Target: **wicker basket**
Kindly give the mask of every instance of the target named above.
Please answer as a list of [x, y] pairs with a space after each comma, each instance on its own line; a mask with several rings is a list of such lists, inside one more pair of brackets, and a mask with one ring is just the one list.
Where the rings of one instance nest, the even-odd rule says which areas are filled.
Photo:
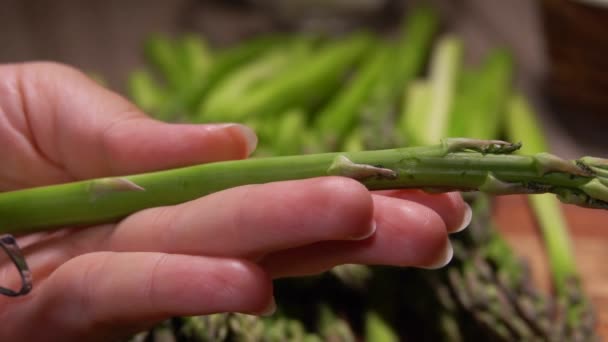
[[581, 113], [608, 118], [608, 1], [596, 0], [542, 0], [542, 10], [549, 62], [549, 68], [548, 89], [554, 100], [575, 113]]

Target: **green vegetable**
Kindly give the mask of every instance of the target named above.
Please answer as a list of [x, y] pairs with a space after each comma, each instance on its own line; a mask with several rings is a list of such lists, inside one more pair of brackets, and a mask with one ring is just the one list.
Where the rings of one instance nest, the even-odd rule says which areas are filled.
[[432, 101], [430, 83], [426, 80], [414, 80], [406, 89], [403, 104], [402, 114], [400, 118], [398, 127], [408, 143], [411, 144], [416, 141], [426, 140], [421, 136], [428, 134], [428, 130], [424, 131], [424, 127], [431, 129], [441, 130], [442, 128], [438, 126], [432, 127], [423, 123], [425, 119], [424, 116], [428, 112]]
[[230, 117], [231, 109], [244, 96], [253, 89], [269, 81], [285, 72], [293, 64], [310, 57], [312, 49], [311, 41], [307, 38], [296, 42], [272, 49], [257, 58], [251, 62], [236, 70], [221, 81], [216, 87], [212, 89], [202, 104], [197, 119], [200, 121], [221, 121], [226, 122], [238, 119]]
[[480, 190], [495, 194], [528, 193], [555, 193], [565, 202], [591, 207], [608, 208], [608, 179], [588, 171], [593, 167], [608, 169], [600, 159], [581, 159], [575, 162], [566, 161], [547, 154], [539, 154], [530, 156], [500, 155], [516, 150], [519, 146], [504, 142], [463, 139], [446, 139], [440, 145], [347, 153], [332, 153], [221, 162], [131, 176], [107, 178], [0, 193], [0, 232], [22, 232], [60, 226], [99, 223], [118, 219], [144, 208], [180, 203], [221, 190], [242, 185], [332, 175], [350, 177], [358, 180], [370, 189], [425, 188], [436, 191], [459, 190]]
[[455, 37], [445, 36], [438, 43], [434, 51], [430, 68], [430, 77], [425, 86], [419, 84], [413, 91], [417, 97], [414, 109], [409, 109], [403, 120], [406, 121], [400, 126], [407, 130], [405, 135], [413, 145], [426, 145], [448, 136], [449, 118], [456, 89], [456, 84], [461, 66], [462, 52], [462, 42]]
[[187, 76], [187, 83], [180, 85], [180, 88], [187, 87], [202, 82], [205, 78], [213, 63], [213, 58], [212, 53], [203, 40], [199, 36], [188, 34], [177, 40], [177, 47], [179, 62]]
[[334, 42], [322, 48], [314, 54], [314, 58], [307, 59], [293, 66], [270, 82], [260, 85], [243, 96], [224, 111], [223, 115], [237, 121], [253, 116], [273, 116], [294, 107], [309, 107], [337, 88], [344, 75], [361, 56], [372, 41], [371, 36], [364, 34], [358, 34], [346, 39]]
[[[466, 72], [461, 76], [460, 87], [456, 94], [451, 113], [449, 127], [447, 135], [453, 137], [459, 137], [463, 136], [480, 139], [494, 139], [498, 137], [503, 123], [504, 112], [511, 87], [511, 76], [513, 72], [513, 67], [510, 55], [501, 50], [495, 50], [489, 54], [480, 69]], [[544, 148], [538, 151], [546, 151]]]
[[280, 117], [275, 136], [272, 143], [275, 154], [279, 156], [284, 155], [295, 155], [300, 153], [302, 149], [302, 138], [305, 134], [306, 126], [306, 115], [304, 111], [298, 109], [294, 109], [288, 111]]
[[128, 88], [129, 96], [134, 103], [141, 109], [149, 114], [156, 116], [159, 114], [159, 109], [163, 107], [168, 95], [166, 90], [163, 88], [155, 81], [150, 73], [144, 70], [139, 70], [131, 73], [128, 80]]
[[157, 34], [151, 36], [145, 43], [144, 48], [144, 52], [147, 59], [160, 73], [170, 89], [175, 90], [179, 89], [184, 84], [188, 83], [189, 76], [183, 65], [181, 64], [179, 50], [177, 44], [164, 34]]
[[399, 341], [399, 337], [392, 329], [383, 319], [381, 316], [374, 312], [369, 312], [366, 316], [365, 327], [366, 337], [365, 341], [390, 342], [395, 342]]
[[[566, 322], [567, 330], [560, 333], [571, 339], [577, 339], [591, 341], [596, 339], [593, 324], [593, 313], [589, 303], [584, 294], [576, 268], [574, 255], [570, 241], [566, 220], [561, 209], [559, 202], [550, 196], [530, 196], [529, 200], [543, 235], [543, 240], [547, 251], [553, 282], [559, 302], [566, 314], [561, 320]], [[530, 143], [522, 149], [526, 153], [535, 153], [548, 150], [548, 144], [543, 134], [542, 128], [531, 107], [522, 95], [517, 94], [510, 97], [507, 120], [507, 135], [512, 139], [525, 139]], [[601, 168], [596, 171], [604, 172]], [[604, 179], [604, 186], [608, 185]], [[590, 171], [595, 172], [592, 168]]]
[[438, 27], [438, 15], [428, 7], [419, 7], [408, 16], [402, 29], [402, 33], [393, 52], [394, 56], [384, 69], [381, 79], [371, 91], [369, 101], [362, 107], [361, 124], [364, 128], [362, 134], [365, 148], [375, 149], [391, 147], [402, 144], [402, 139], [397, 139], [393, 133], [394, 120], [397, 120], [395, 113], [400, 111], [398, 107], [401, 103], [401, 96], [408, 85], [422, 70], [428, 53], [432, 44], [432, 40]]
[[399, 98], [408, 83], [412, 79], [422, 70], [433, 43], [433, 39], [439, 27], [439, 17], [436, 12], [429, 7], [420, 6], [414, 9], [410, 15], [405, 19], [400, 38], [397, 40], [397, 51], [393, 60], [385, 72], [387, 88], [391, 90], [387, 94], [387, 98], [393, 101]]
[[[545, 196], [530, 197], [531, 204], [537, 217], [544, 236], [555, 284], [558, 289], [558, 293], [563, 293], [568, 279], [576, 275], [573, 252], [569, 243], [567, 225], [558, 203], [553, 198]], [[507, 135], [513, 139], [525, 139], [530, 143], [521, 149], [526, 153], [535, 153], [548, 150], [548, 145], [543, 136], [542, 129], [531, 107], [521, 95], [515, 95], [510, 98], [507, 120]]]
[[345, 140], [343, 145], [344, 147], [344, 151], [349, 152], [357, 152], [365, 150], [365, 148], [361, 132], [361, 129], [357, 127], [357, 128], [353, 129], [350, 133]]
[[[280, 35], [261, 36], [260, 37], [245, 41], [237, 46], [217, 51], [213, 53], [212, 60], [205, 73], [191, 84], [181, 84], [174, 95], [170, 102], [166, 107], [165, 112], [172, 114], [179, 112], [186, 113], [191, 120], [196, 120], [202, 101], [210, 90], [212, 89], [225, 77], [240, 66], [266, 51], [279, 45], [285, 42], [287, 38]], [[177, 56], [178, 60], [183, 60], [183, 54]]]
[[370, 91], [379, 81], [382, 73], [390, 62], [391, 54], [394, 50], [384, 45], [380, 45], [375, 52], [369, 55], [351, 82], [340, 91], [317, 115], [315, 125], [318, 132], [323, 138], [324, 141], [331, 146], [340, 146], [344, 138], [353, 128], [357, 123], [361, 107], [368, 99]]

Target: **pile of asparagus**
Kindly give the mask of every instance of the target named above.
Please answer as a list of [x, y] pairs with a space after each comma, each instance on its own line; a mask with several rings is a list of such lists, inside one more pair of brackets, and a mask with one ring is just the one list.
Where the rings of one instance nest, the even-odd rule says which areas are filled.
[[[148, 61], [166, 76], [168, 88], [160, 89], [147, 72], [133, 73], [130, 84], [131, 96], [146, 109], [165, 119], [195, 121], [240, 121], [257, 128], [261, 144], [258, 156], [344, 151], [351, 154], [327, 155], [337, 173], [359, 178], [370, 188], [421, 186], [431, 190], [483, 190], [492, 194], [555, 192], [563, 202], [606, 209], [606, 162], [587, 157], [572, 163], [547, 154], [548, 146], [530, 106], [512, 87], [513, 61], [506, 50], [492, 50], [479, 66], [463, 66], [463, 42], [457, 37], [445, 33], [436, 40], [439, 21], [432, 11], [424, 7], [407, 16], [401, 35], [389, 41], [361, 33], [328, 42], [318, 37], [301, 36], [254, 40], [234, 49], [244, 62], [222, 78], [190, 68], [195, 62], [178, 62], [180, 57], [204, 62], [206, 70], [225, 70], [222, 54], [215, 60], [202, 44], [192, 50], [192, 37], [176, 42], [158, 36], [147, 42]], [[481, 195], [470, 198], [475, 209], [472, 226], [454, 240], [455, 260], [441, 271], [373, 270], [356, 264], [337, 267], [331, 273], [341, 281], [344, 292], [354, 291], [337, 304], [335, 298], [309, 298], [327, 311], [334, 309], [349, 320], [335, 323], [348, 333], [335, 340], [348, 341], [361, 334], [371, 341], [395, 341], [402, 337], [456, 341], [484, 337], [488, 340], [568, 340], [589, 341], [595, 339], [593, 313], [580, 287], [564, 219], [554, 196], [540, 195], [529, 197], [545, 239], [555, 287], [555, 296], [540, 295], [531, 282], [526, 265], [518, 259], [493, 227], [489, 198]], [[512, 152], [520, 146], [494, 141], [489, 143], [465, 139], [448, 139], [436, 147], [393, 150], [369, 159], [355, 152], [406, 145], [432, 146], [445, 137], [464, 137], [487, 140], [505, 137], [514, 142], [524, 141], [523, 151], [533, 157], [491, 155]], [[197, 84], [198, 101], [176, 111], [171, 91], [182, 92], [184, 80], [170, 81], [180, 66], [182, 74], [200, 78], [185, 83]], [[245, 337], [232, 327], [234, 340], [269, 341], [278, 328], [290, 325], [274, 320]], [[327, 280], [278, 287], [278, 293], [287, 288], [285, 298], [293, 298], [293, 288], [304, 288], [298, 295], [324, 292]], [[541, 176], [557, 177], [560, 173], [569, 179], [601, 176], [574, 188], [545, 183]], [[198, 336], [232, 325], [248, 326], [248, 323], [213, 323], [211, 317], [193, 318], [201, 327]], [[329, 340], [321, 328], [332, 324], [313, 322], [301, 313], [291, 316], [294, 327], [301, 320], [308, 323], [311, 332], [321, 331], [320, 339]], [[283, 332], [281, 340], [314, 340], [310, 335]], [[222, 320], [243, 321], [238, 315], [222, 315]], [[363, 165], [382, 165], [383, 170], [356, 167]], [[318, 310], [310, 309], [312, 317], [324, 317]], [[296, 158], [287, 162], [299, 170]], [[419, 306], [412, 303], [412, 297], [420, 298]], [[526, 179], [524, 168], [535, 176]], [[420, 76], [428, 63], [426, 79]], [[396, 186], [405, 173], [407, 180]], [[289, 320], [280, 309], [281, 320]]]
[[[128, 86], [130, 98], [145, 111], [162, 120], [177, 122], [241, 122], [256, 129], [260, 145], [253, 158], [122, 177], [99, 179], [53, 186], [53, 199], [47, 197], [49, 186], [0, 194], [0, 228], [12, 233], [111, 221], [147, 207], [175, 204], [238, 185], [339, 174], [359, 180], [370, 189], [421, 188], [431, 191], [464, 191], [475, 210], [471, 227], [454, 238], [455, 258], [445, 269], [434, 271], [344, 265], [315, 278], [281, 280], [276, 283], [277, 314], [267, 319], [233, 313], [198, 317], [177, 317], [132, 338], [136, 341], [352, 341], [362, 338], [369, 341], [426, 340], [485, 340], [594, 341], [593, 312], [581, 289], [565, 225], [556, 197], [550, 194], [529, 196], [546, 244], [556, 291], [546, 296], [535, 290], [526, 268], [492, 226], [491, 199], [472, 190], [492, 195], [551, 193], [564, 202], [592, 208], [608, 208], [608, 162], [591, 156], [568, 162], [546, 152], [548, 148], [530, 105], [512, 87], [513, 62], [507, 51], [491, 50], [480, 65], [471, 66], [462, 64], [464, 46], [460, 38], [440, 32], [438, 16], [426, 6], [409, 12], [400, 31], [389, 36], [362, 31], [335, 38], [313, 33], [280, 34], [251, 39], [231, 48], [211, 48], [201, 36], [187, 35], [174, 39], [159, 34], [148, 39], [144, 49], [149, 68], [132, 72]], [[521, 145], [497, 140], [504, 137]]]

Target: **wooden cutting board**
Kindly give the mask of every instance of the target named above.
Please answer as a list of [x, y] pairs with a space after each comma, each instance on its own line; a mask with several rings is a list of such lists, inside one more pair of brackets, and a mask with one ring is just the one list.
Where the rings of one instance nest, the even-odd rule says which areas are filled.
[[[562, 205], [568, 223], [578, 268], [581, 274], [585, 290], [592, 301], [596, 310], [598, 323], [597, 328], [602, 338], [608, 341], [608, 211], [587, 209], [569, 205]], [[548, 267], [541, 240], [531, 211], [524, 196], [502, 196], [497, 199], [495, 216], [500, 230], [518, 254], [529, 260], [535, 280], [540, 287], [549, 292], [550, 287]]]

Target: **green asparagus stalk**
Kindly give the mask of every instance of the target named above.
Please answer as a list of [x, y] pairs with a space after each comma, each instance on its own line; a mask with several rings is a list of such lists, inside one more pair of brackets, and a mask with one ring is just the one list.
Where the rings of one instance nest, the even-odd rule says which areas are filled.
[[367, 284], [371, 279], [373, 275], [371, 270], [368, 266], [364, 265], [356, 264], [344, 264], [335, 267], [330, 270], [331, 274], [340, 280], [343, 284], [347, 285], [350, 289], [365, 289]]
[[392, 133], [401, 96], [409, 83], [421, 72], [432, 43], [432, 39], [438, 27], [438, 17], [430, 8], [420, 7], [407, 17], [396, 49], [394, 63], [387, 64], [380, 80], [371, 91], [370, 97], [361, 110], [361, 125], [366, 128], [362, 133], [365, 147], [373, 149], [384, 148], [400, 145], [402, 142]]
[[133, 71], [129, 76], [128, 87], [129, 97], [137, 106], [146, 112], [157, 117], [161, 114], [159, 110], [162, 108], [167, 99], [167, 91], [164, 89], [155, 81], [150, 73], [144, 70]]
[[392, 102], [400, 97], [407, 84], [420, 72], [425, 63], [435, 35], [438, 29], [439, 23], [439, 18], [435, 11], [428, 7], [421, 6], [417, 8], [406, 18], [403, 26], [401, 35], [397, 43], [397, 49], [395, 65], [386, 70], [386, 82], [391, 90], [387, 96]]
[[271, 82], [263, 84], [249, 92], [225, 111], [224, 115], [235, 120], [240, 120], [252, 116], [273, 116], [293, 107], [308, 107], [318, 101], [336, 88], [347, 71], [364, 53], [372, 41], [371, 37], [366, 34], [357, 34], [346, 39], [329, 44], [316, 53], [314, 57], [301, 62], [294, 66]]
[[212, 53], [207, 45], [201, 37], [190, 34], [188, 34], [181, 37], [177, 41], [177, 45], [179, 61], [188, 78], [186, 84], [180, 85], [180, 88], [189, 87], [203, 81], [210, 69], [213, 63], [213, 58]]
[[350, 133], [346, 138], [343, 144], [343, 150], [347, 152], [359, 152], [365, 150], [365, 148], [361, 132], [361, 130], [358, 126], [357, 128], [353, 129]]
[[454, 242], [454, 266], [446, 269], [447, 281], [451, 289], [452, 297], [462, 311], [455, 313], [463, 319], [467, 316], [471, 317], [476, 325], [462, 328], [463, 337], [472, 336], [487, 335], [486, 340], [509, 341], [518, 340], [554, 340], [552, 334], [562, 328], [562, 323], [555, 321], [548, 298], [535, 291], [528, 270], [497, 232], [491, 218], [489, 199], [485, 196], [478, 196], [473, 205], [473, 220], [464, 237]]
[[[421, 98], [415, 105], [415, 110], [410, 109], [403, 118], [405, 122], [400, 126], [406, 129], [406, 136], [413, 145], [427, 145], [448, 135], [449, 116], [452, 109], [452, 105], [462, 57], [462, 42], [455, 37], [447, 36], [439, 40], [431, 61], [430, 77], [427, 88], [420, 83], [411, 91]], [[423, 105], [427, 110], [425, 111], [416, 110]]]
[[199, 114], [202, 101], [210, 90], [214, 88], [221, 80], [244, 63], [249, 61], [268, 50], [280, 45], [286, 41], [286, 37], [279, 35], [269, 35], [245, 41], [237, 46], [217, 51], [213, 55], [212, 62], [204, 76], [196, 83], [184, 89], [180, 89], [179, 93], [175, 95], [171, 108], [184, 109], [188, 111], [190, 120], [197, 121]]
[[479, 70], [475, 70], [463, 73], [459, 82], [460, 88], [456, 95], [451, 112], [448, 132], [448, 136], [457, 137], [463, 136], [480, 139], [493, 139], [499, 136], [503, 121], [503, 115], [507, 98], [510, 92], [511, 85], [512, 63], [510, 55], [501, 50], [495, 50], [490, 53]]
[[329, 306], [321, 304], [319, 316], [319, 332], [324, 341], [356, 342], [355, 336], [348, 323], [336, 315]]
[[144, 51], [148, 60], [160, 73], [167, 84], [170, 96], [166, 96], [165, 101], [162, 102], [162, 106], [155, 111], [158, 117], [164, 120], [173, 121], [180, 114], [182, 119], [185, 114], [189, 114], [188, 103], [183, 100], [202, 82], [207, 79], [213, 59], [212, 53], [201, 38], [193, 35], [186, 35], [176, 40], [172, 40], [164, 35], [154, 35], [149, 38], [144, 47]]
[[403, 101], [402, 114], [399, 120], [399, 125], [398, 127], [402, 135], [405, 136], [407, 141], [411, 144], [412, 142], [424, 140], [423, 136], [426, 134], [422, 127], [418, 127], [419, 131], [415, 129], [416, 125], [425, 120], [424, 116], [429, 110], [432, 100], [430, 82], [422, 79], [413, 81], [406, 89]]
[[275, 138], [273, 142], [273, 149], [277, 156], [295, 155], [301, 152], [303, 146], [302, 137], [306, 134], [304, 134], [307, 127], [305, 122], [306, 118], [305, 112], [299, 109], [291, 109], [280, 117], [277, 128]]
[[213, 315], [201, 316], [185, 317], [181, 318], [181, 323], [179, 328], [176, 332], [177, 336], [182, 340], [202, 342], [206, 342], [225, 341], [230, 332], [230, 327], [229, 322], [232, 316], [228, 314], [211, 314]]
[[365, 327], [366, 337], [365, 341], [390, 342], [395, 342], [399, 341], [399, 337], [397, 335], [390, 326], [381, 316], [374, 312], [369, 312], [366, 316]]
[[180, 61], [179, 50], [177, 44], [165, 35], [159, 34], [154, 34], [145, 43], [144, 48], [144, 52], [147, 59], [161, 74], [166, 81], [169, 88], [173, 90], [179, 89], [183, 84], [187, 84], [189, 75]]
[[[559, 202], [549, 196], [530, 196], [529, 200], [541, 230], [547, 253], [556, 294], [565, 316], [566, 331], [562, 332], [574, 340], [596, 340], [593, 324], [593, 312], [588, 301], [584, 296], [578, 273], [576, 269], [575, 259], [570, 240], [566, 220], [561, 210]], [[543, 135], [541, 126], [532, 109], [523, 96], [516, 94], [509, 101], [509, 107], [507, 120], [508, 136], [515, 139], [528, 139], [531, 143], [522, 150], [527, 153], [535, 153], [539, 151], [548, 149], [548, 143]]]
[[384, 45], [377, 47], [377, 51], [369, 55], [353, 80], [318, 114], [315, 124], [316, 129], [322, 137], [323, 140], [331, 146], [340, 146], [343, 140], [348, 133], [357, 123], [360, 108], [368, 98], [370, 90], [378, 82], [379, 78], [389, 62], [390, 54], [393, 50]]
[[88, 224], [112, 221], [146, 208], [180, 203], [228, 188], [249, 184], [332, 175], [349, 177], [359, 181], [370, 189], [423, 188], [435, 191], [464, 190], [479, 190], [494, 194], [533, 193], [555, 193], [564, 202], [595, 208], [608, 208], [608, 187], [605, 179], [591, 171], [591, 167], [601, 167], [606, 161], [600, 159], [569, 161], [544, 153], [533, 155], [502, 155], [516, 150], [519, 145], [498, 141], [487, 141], [459, 138], [443, 140], [440, 145], [347, 153], [329, 153], [287, 157], [265, 158], [221, 162], [129, 176], [106, 178], [0, 193], [0, 231], [14, 233], [68, 225]]
[[[555, 286], [558, 294], [563, 294], [569, 279], [576, 276], [576, 270], [572, 248], [570, 245], [566, 221], [557, 202], [549, 196], [530, 197], [530, 202], [539, 221], [539, 225], [543, 234], [548, 254]], [[521, 95], [514, 95], [509, 102], [509, 114], [507, 118], [507, 135], [513, 139], [527, 139], [528, 143], [523, 149], [527, 153], [538, 153], [538, 151], [546, 151], [549, 147], [542, 134], [542, 130], [539, 123], [535, 117], [532, 109]]]
[[253, 88], [268, 81], [286, 71], [288, 67], [310, 56], [312, 48], [311, 42], [308, 38], [300, 41], [273, 49], [263, 54], [250, 63], [246, 64], [223, 79], [215, 88], [211, 90], [207, 97], [203, 102], [199, 111], [199, 115], [198, 120], [215, 121], [220, 121], [227, 122], [235, 119], [230, 117], [225, 113], [230, 113], [230, 108], [236, 103]]

